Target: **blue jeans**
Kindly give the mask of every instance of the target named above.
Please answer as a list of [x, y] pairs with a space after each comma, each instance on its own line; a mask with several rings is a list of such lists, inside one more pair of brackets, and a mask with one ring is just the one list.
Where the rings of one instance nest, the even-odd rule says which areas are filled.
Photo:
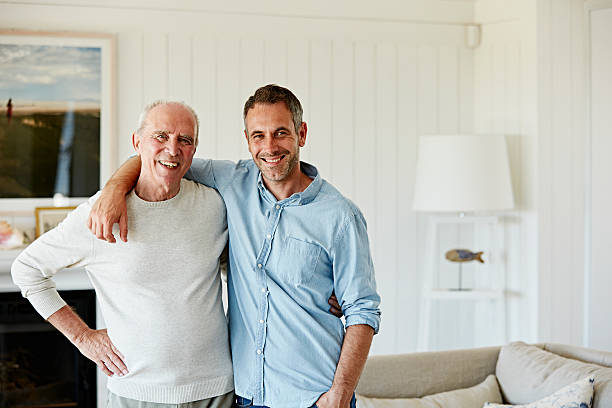
[[[236, 399], [235, 406], [237, 408], [269, 408], [271, 407], [263, 406], [255, 406], [252, 404], [252, 400], [247, 399], [243, 397], [236, 395]], [[350, 403], [350, 408], [356, 408], [356, 400], [354, 392], [351, 400]], [[315, 403], [311, 408], [318, 408]]]

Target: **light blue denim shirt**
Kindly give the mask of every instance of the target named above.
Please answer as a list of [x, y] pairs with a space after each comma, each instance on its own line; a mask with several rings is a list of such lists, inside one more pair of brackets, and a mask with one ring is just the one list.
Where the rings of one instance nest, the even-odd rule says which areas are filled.
[[230, 335], [236, 394], [253, 400], [253, 404], [277, 408], [312, 406], [319, 396], [331, 387], [345, 332], [344, 322], [329, 312], [328, 298], [334, 290], [345, 316], [347, 325], [366, 324], [378, 331], [380, 316], [379, 304], [365, 221], [359, 209], [319, 175], [315, 167], [302, 162], [301, 170], [314, 180], [306, 190], [279, 202], [263, 185], [260, 172], [252, 160], [234, 162], [194, 159], [187, 178], [217, 189], [226, 203], [229, 232], [229, 267], [228, 282]]

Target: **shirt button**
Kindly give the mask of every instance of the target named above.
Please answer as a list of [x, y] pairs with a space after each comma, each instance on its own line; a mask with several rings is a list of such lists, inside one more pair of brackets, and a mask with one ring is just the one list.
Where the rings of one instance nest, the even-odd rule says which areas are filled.
[[266, 292], [266, 289], [265, 288], [261, 288], [261, 292]]
[[258, 355], [261, 355], [262, 354], [262, 350], [258, 349], [257, 352]]
[[272, 237], [271, 234], [267, 234], [266, 236], [268, 240], [269, 239]]
[[278, 205], [276, 205], [276, 209], [280, 209], [280, 206]]
[[264, 323], [264, 320], [259, 320], [259, 323], [262, 324]]
[[258, 268], [262, 268], [262, 264], [260, 263], [256, 266], [258, 266]]

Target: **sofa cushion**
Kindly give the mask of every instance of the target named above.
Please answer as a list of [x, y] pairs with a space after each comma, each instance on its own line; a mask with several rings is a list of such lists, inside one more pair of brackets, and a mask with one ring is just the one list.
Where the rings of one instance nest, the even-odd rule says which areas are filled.
[[526, 404], [541, 399], [574, 382], [592, 376], [595, 380], [594, 386], [595, 390], [593, 408], [602, 408], [612, 406], [612, 368], [565, 358], [519, 341], [502, 347], [496, 366], [496, 374], [504, 400], [511, 404]]
[[456, 407], [469, 408], [482, 408], [483, 404], [487, 402], [502, 402], [501, 396], [497, 382], [494, 375], [489, 375], [483, 382], [472, 387], [430, 395], [422, 398], [411, 398], [407, 399], [401, 398], [392, 399], [372, 398], [357, 395], [357, 408], [452, 408]]
[[594, 388], [593, 387], [593, 378], [585, 378], [569, 385], [556, 392], [551, 395], [540, 400], [526, 405], [505, 405], [493, 403], [489, 403], [485, 404], [484, 408], [568, 408], [588, 408], [592, 406]]

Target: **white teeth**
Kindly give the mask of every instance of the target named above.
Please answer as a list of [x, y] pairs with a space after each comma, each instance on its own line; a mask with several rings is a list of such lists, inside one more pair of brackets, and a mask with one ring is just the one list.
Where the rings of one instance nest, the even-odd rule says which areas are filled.
[[169, 162], [161, 160], [160, 159], [159, 163], [167, 167], [174, 168], [178, 166], [178, 163]]
[[276, 163], [280, 161], [281, 159], [282, 158], [279, 158], [275, 159], [265, 159], [266, 162], [271, 163]]

